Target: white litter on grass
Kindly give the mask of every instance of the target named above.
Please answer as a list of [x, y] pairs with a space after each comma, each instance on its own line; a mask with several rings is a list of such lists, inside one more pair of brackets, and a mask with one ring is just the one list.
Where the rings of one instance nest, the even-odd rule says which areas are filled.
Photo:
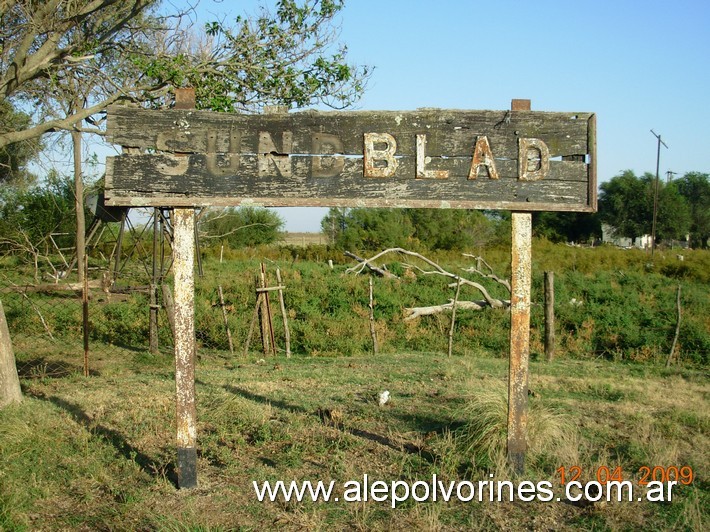
[[383, 406], [389, 401], [390, 397], [390, 392], [387, 390], [383, 390], [385, 391], [380, 392], [378, 400], [380, 408], [381, 407]]

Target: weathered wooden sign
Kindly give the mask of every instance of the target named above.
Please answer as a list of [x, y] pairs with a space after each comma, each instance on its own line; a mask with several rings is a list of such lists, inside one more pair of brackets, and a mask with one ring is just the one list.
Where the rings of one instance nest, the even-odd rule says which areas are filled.
[[123, 155], [107, 159], [105, 190], [106, 205], [174, 207], [175, 338], [178, 468], [178, 486], [188, 488], [197, 486], [194, 313], [194, 206], [257, 204], [269, 206], [426, 207], [505, 209], [512, 212], [511, 305], [508, 429], [508, 461], [519, 474], [523, 472], [526, 447], [531, 269], [531, 214], [534, 210], [591, 212], [596, 210], [596, 161], [595, 114], [530, 112], [530, 100], [512, 100], [510, 111], [471, 111], [425, 110], [406, 112], [303, 113], [272, 115], [233, 115], [194, 111], [194, 92], [190, 89], [176, 90], [176, 102], [183, 110], [151, 111], [122, 107], [109, 108], [108, 139], [127, 148]]
[[106, 205], [127, 206], [191, 206], [257, 204], [268, 206], [416, 207], [495, 209], [530, 211], [592, 211], [596, 210], [595, 139], [595, 114], [521, 111], [469, 111], [428, 109], [405, 112], [310, 112], [252, 115], [218, 113], [189, 110], [152, 111], [119, 106], [109, 108], [108, 139], [115, 144], [138, 149], [107, 160], [106, 185]]

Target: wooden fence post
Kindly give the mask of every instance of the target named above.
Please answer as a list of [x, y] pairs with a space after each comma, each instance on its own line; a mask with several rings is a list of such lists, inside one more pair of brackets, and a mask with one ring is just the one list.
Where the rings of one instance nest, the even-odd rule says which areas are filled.
[[[676, 349], [680, 331], [681, 319], [682, 315], [681, 300], [681, 286], [679, 283], [677, 290], [676, 304], [677, 312], [677, 319], [674, 337], [672, 344], [671, 349], [667, 358], [665, 366], [666, 368], [670, 367], [671, 362]], [[680, 355], [678, 353], [677, 360], [680, 360]]]
[[222, 286], [220, 284], [218, 287], [218, 292], [220, 305], [222, 312], [223, 319], [227, 335], [230, 352], [233, 354], [234, 352], [234, 348], [231, 331], [229, 326], [228, 319], [223, 292]]
[[370, 330], [373, 346], [373, 354], [376, 355], [378, 354], [378, 345], [377, 338], [374, 315], [374, 306], [373, 285], [373, 281], [371, 276], [369, 276], [369, 320]]
[[286, 352], [286, 357], [289, 358], [291, 357], [290, 337], [290, 332], [288, 324], [288, 319], [282, 287], [283, 285], [279, 267], [276, 270], [277, 283], [279, 287], [278, 293], [281, 312], [284, 325], [285, 342]]
[[153, 243], [152, 266], [152, 274], [150, 288], [149, 335], [149, 351], [153, 354], [157, 354], [159, 349], [158, 328], [158, 315], [160, 306], [158, 303], [158, 255], [159, 208], [153, 208]]
[[544, 274], [544, 292], [545, 314], [545, 350], [546, 360], [549, 362], [553, 360], [555, 348], [555, 323], [554, 302], [555, 298], [554, 287], [554, 271], [546, 271]]

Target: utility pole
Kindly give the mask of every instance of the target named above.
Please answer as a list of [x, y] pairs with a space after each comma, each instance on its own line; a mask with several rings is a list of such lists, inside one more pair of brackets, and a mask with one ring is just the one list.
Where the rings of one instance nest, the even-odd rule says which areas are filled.
[[657, 134], [651, 128], [651, 132], [657, 139], [657, 155], [656, 174], [654, 192], [653, 220], [652, 223], [652, 232], [651, 239], [652, 237], [651, 256], [653, 257], [656, 245], [656, 235], [657, 215], [658, 207], [659, 185], [660, 150], [662, 143], [668, 150], [668, 146], [662, 140], [661, 135]]
[[671, 182], [673, 178], [673, 176], [677, 174], [678, 173], [670, 170], [669, 169], [666, 173], [667, 179], [667, 184]]

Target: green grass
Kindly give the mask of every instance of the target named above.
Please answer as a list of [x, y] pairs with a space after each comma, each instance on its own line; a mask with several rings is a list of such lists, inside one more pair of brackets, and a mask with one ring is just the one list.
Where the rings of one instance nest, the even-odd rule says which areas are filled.
[[[697, 476], [693, 485], [679, 489], [672, 504], [624, 503], [583, 508], [565, 503], [405, 503], [393, 511], [384, 503], [258, 503], [250, 481], [305, 479], [347, 481], [369, 475], [371, 479], [416, 481], [430, 479], [433, 474], [444, 480], [509, 479], [501, 448], [504, 439], [506, 362], [484, 352], [448, 358], [438, 353], [384, 353], [378, 356], [266, 358], [225, 356], [224, 352], [202, 351], [197, 372], [199, 488], [189, 492], [175, 489], [174, 388], [171, 355], [130, 354], [97, 362], [97, 376], [86, 379], [76, 374], [23, 379], [24, 403], [0, 410], [0, 526], [6, 529], [116, 529], [219, 530], [268, 528], [305, 529], [438, 529], [485, 528], [526, 529], [553, 525], [559, 528], [638, 528], [650, 524], [659, 529], [704, 529], [710, 491], [707, 481], [710, 423], [707, 374], [686, 367], [668, 371], [648, 363], [640, 375], [636, 365], [599, 360], [531, 364], [530, 445], [524, 480], [559, 482], [557, 468], [579, 465], [587, 481], [600, 466], [621, 466], [626, 477], [637, 480], [641, 465], [690, 465]], [[385, 388], [391, 391], [392, 401], [383, 408], [377, 405], [377, 394]], [[60, 358], [79, 367], [79, 351]], [[488, 431], [493, 438], [477, 438]]]
[[[29, 300], [12, 290], [2, 293], [25, 395], [24, 404], [0, 410], [0, 530], [116, 529], [205, 530], [264, 529], [546, 529], [550, 528], [707, 530], [709, 440], [710, 252], [686, 250], [680, 263], [673, 252], [658, 252], [652, 264], [647, 254], [634, 250], [572, 248], [535, 240], [533, 254], [529, 450], [524, 479], [559, 481], [559, 467], [581, 466], [584, 480], [593, 480], [598, 468], [621, 466], [627, 478], [637, 480], [642, 466], [691, 466], [697, 477], [693, 485], [679, 488], [673, 503], [609, 504], [584, 508], [566, 503], [405, 503], [393, 511], [384, 503], [257, 503], [251, 480], [332, 479], [340, 482], [368, 475], [381, 480], [475, 480], [510, 476], [504, 457], [509, 314], [505, 311], [458, 312], [453, 358], [445, 357], [450, 316], [441, 314], [405, 323], [402, 308], [443, 303], [454, 295], [443, 277], [410, 274], [396, 257], [387, 260], [389, 269], [403, 276], [398, 282], [375, 278], [376, 323], [381, 355], [370, 356], [367, 278], [344, 273], [349, 263], [336, 251], [320, 246], [225, 251], [223, 264], [213, 249], [204, 251], [206, 276], [196, 282], [198, 433], [200, 487], [188, 493], [175, 489], [174, 373], [170, 330], [161, 311], [160, 354], [147, 354], [148, 309], [145, 294], [104, 296], [96, 291], [90, 305], [92, 377], [82, 378], [81, 307], [74, 294], [29, 293]], [[248, 357], [229, 354], [216, 287], [223, 286], [236, 353], [242, 353], [254, 305], [254, 277], [264, 259], [273, 285], [275, 265], [282, 269], [294, 357], [276, 359], [258, 354], [256, 337]], [[555, 270], [558, 347], [555, 362], [543, 363], [542, 271]], [[675, 296], [681, 283], [683, 312], [678, 361], [669, 370], [663, 367], [675, 329]], [[2, 285], [31, 283], [17, 259], [0, 260]], [[509, 249], [476, 250], [502, 275], [509, 275]], [[452, 272], [473, 262], [455, 253], [442, 253], [432, 257]], [[385, 388], [392, 393], [391, 403], [380, 409], [376, 395]], [[276, 312], [276, 343], [283, 349], [283, 328]], [[500, 286], [485, 282], [496, 297], [507, 297]], [[475, 299], [479, 295], [464, 288], [460, 297]], [[134, 284], [146, 284], [137, 267]]]
[[[685, 251], [685, 261], [679, 262], [673, 253], [657, 254], [654, 264], [642, 251], [605, 248], [581, 249], [535, 241], [533, 252], [533, 273], [531, 321], [532, 357], [542, 357], [544, 324], [542, 279], [544, 270], [555, 270], [556, 312], [559, 357], [663, 363], [671, 348], [677, 319], [676, 292], [681, 284], [682, 319], [677, 351], [683, 363], [707, 368], [710, 355], [710, 251]], [[232, 251], [222, 264], [208, 249], [205, 253], [205, 276], [196, 280], [196, 326], [198, 343], [201, 348], [227, 350], [228, 342], [218, 298], [218, 286], [224, 290], [230, 329], [237, 349], [244, 348], [255, 302], [254, 279], [262, 261], [266, 263], [270, 286], [275, 284], [275, 268], [279, 265], [286, 289], [285, 300], [288, 311], [292, 351], [298, 354], [322, 356], [358, 356], [370, 350], [367, 276], [344, 273], [347, 266], [339, 252], [320, 246], [301, 249], [265, 248], [251, 251], [263, 260]], [[445, 351], [450, 315], [440, 314], [404, 322], [405, 307], [437, 305], [452, 299], [454, 291], [447, 286], [449, 279], [436, 275], [408, 274], [403, 262], [412, 262], [411, 258], [393, 255], [383, 258], [390, 270], [402, 275], [401, 280], [374, 279], [376, 329], [381, 348], [386, 351]], [[81, 336], [81, 306], [74, 294], [29, 293], [29, 300], [13, 290], [2, 294], [9, 326], [18, 339], [47, 338], [50, 331], [57, 340], [74, 341]], [[93, 345], [116, 345], [140, 350], [146, 348], [148, 333], [148, 297], [141, 293], [106, 296], [96, 290], [90, 304], [90, 334]], [[509, 313], [504, 310], [464, 311], [457, 313], [456, 343], [464, 353], [485, 350], [506, 358], [508, 349]], [[474, 262], [456, 253], [440, 253], [432, 257], [450, 271], [457, 273]], [[509, 250], [479, 250], [501, 275], [509, 275]], [[277, 343], [283, 350], [284, 334], [276, 297], [272, 294]], [[0, 284], [22, 272], [11, 259], [4, 259], [14, 264], [1, 269]], [[171, 337], [165, 313], [161, 312], [160, 342], [169, 346]], [[482, 280], [494, 297], [509, 298], [504, 288], [488, 280]], [[480, 299], [480, 294], [469, 287], [462, 288], [460, 299]], [[332, 271], [326, 263], [329, 258], [340, 262]], [[16, 279], [12, 282], [22, 285], [31, 281]], [[137, 279], [138, 284], [147, 284], [147, 279]]]

